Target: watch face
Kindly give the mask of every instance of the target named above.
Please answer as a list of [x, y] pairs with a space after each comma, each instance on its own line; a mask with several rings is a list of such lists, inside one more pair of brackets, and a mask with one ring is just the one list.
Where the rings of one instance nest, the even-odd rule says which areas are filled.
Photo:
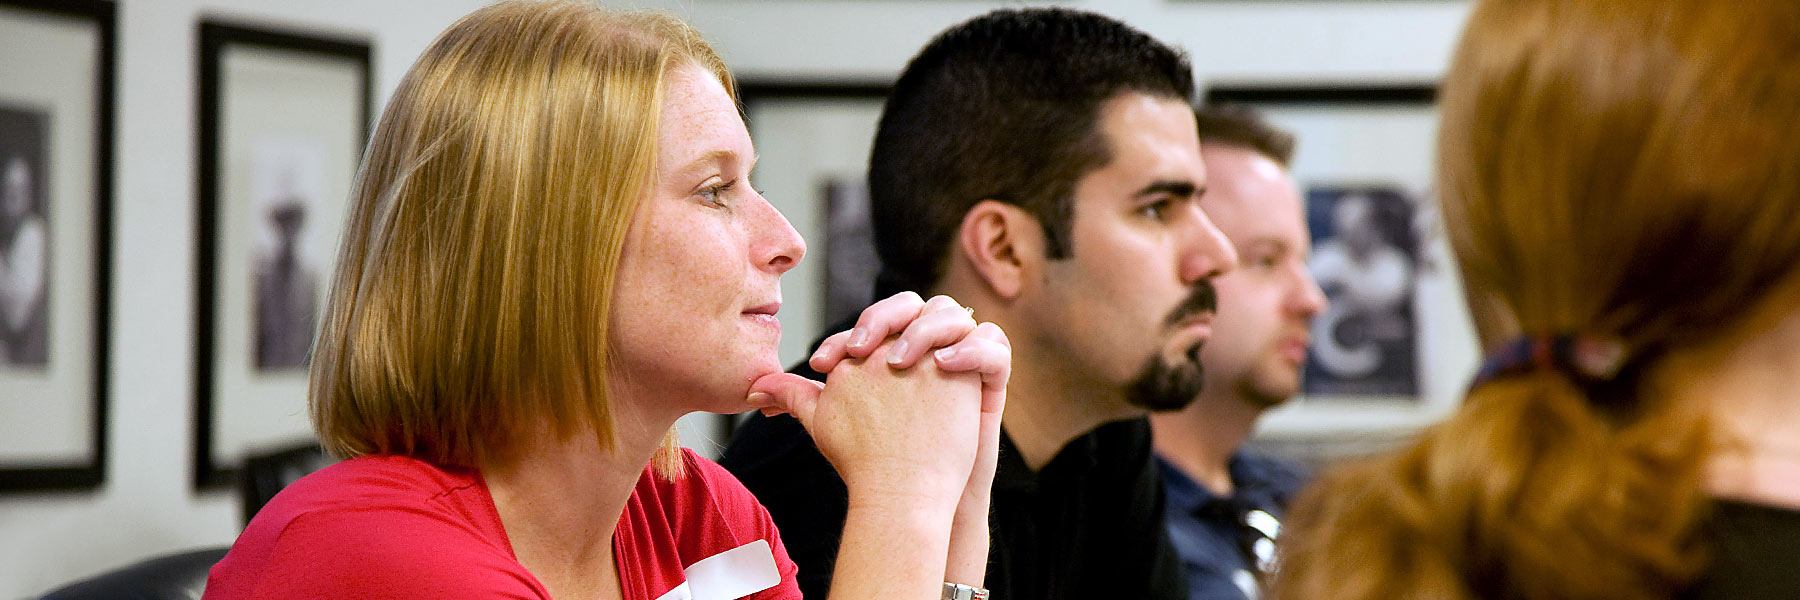
[[988, 590], [963, 584], [946, 582], [943, 589], [942, 600], [987, 600], [989, 596]]

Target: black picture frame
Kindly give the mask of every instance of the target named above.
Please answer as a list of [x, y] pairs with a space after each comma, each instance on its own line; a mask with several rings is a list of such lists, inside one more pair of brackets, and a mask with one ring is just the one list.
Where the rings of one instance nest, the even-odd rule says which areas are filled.
[[1365, 84], [1355, 83], [1299, 85], [1231, 84], [1209, 86], [1203, 96], [1206, 103], [1234, 103], [1252, 105], [1275, 104], [1330, 104], [1334, 105], [1379, 104], [1424, 106], [1436, 104], [1438, 90], [1436, 84], [1427, 82], [1404, 82], [1389, 84]]
[[[232, 361], [251, 360], [251, 343], [235, 348], [220, 348], [221, 329], [246, 318], [223, 310], [230, 297], [257, 293], [244, 286], [229, 285], [233, 276], [226, 272], [250, 250], [227, 243], [243, 224], [230, 217], [246, 199], [220, 182], [245, 168], [246, 157], [230, 155], [225, 145], [235, 143], [233, 128], [260, 107], [239, 104], [250, 101], [228, 97], [234, 84], [228, 76], [228, 52], [255, 51], [269, 57], [286, 57], [298, 62], [327, 60], [356, 72], [349, 76], [355, 90], [333, 98], [352, 102], [348, 123], [335, 123], [352, 129], [329, 132], [352, 140], [348, 149], [339, 144], [306, 157], [335, 156], [343, 160], [314, 160], [316, 169], [339, 175], [313, 195], [311, 204], [294, 204], [299, 207], [338, 206], [348, 201], [348, 173], [354, 173], [370, 131], [373, 103], [372, 42], [353, 36], [283, 29], [265, 25], [206, 19], [199, 24], [196, 240], [195, 364], [193, 483], [197, 489], [226, 487], [236, 481], [243, 457], [259, 448], [225, 448], [226, 427], [220, 411], [233, 402], [278, 402], [290, 418], [295, 410], [304, 418], [304, 362], [283, 365], [289, 393], [296, 378], [300, 392], [280, 394], [283, 398], [248, 398], [221, 388], [223, 379], [246, 369]], [[316, 286], [310, 289], [320, 303], [333, 248], [325, 248], [325, 262], [313, 261]], [[306, 227], [325, 230], [333, 240], [341, 228], [341, 219], [303, 217], [317, 222]], [[289, 335], [305, 334], [304, 344], [311, 344], [311, 323], [303, 329], [291, 328]], [[271, 447], [294, 443], [294, 439], [270, 439], [257, 441]], [[218, 458], [219, 452], [237, 452], [236, 461]], [[226, 114], [227, 102], [231, 104], [242, 113]], [[296, 96], [319, 91], [297, 87]], [[311, 316], [316, 324], [316, 305]]]
[[[77, 392], [39, 400], [88, 400], [89, 439], [84, 456], [60, 458], [48, 462], [40, 459], [18, 460], [0, 455], [0, 492], [71, 491], [96, 489], [105, 482], [108, 448], [112, 236], [113, 172], [116, 113], [117, 13], [115, 3], [104, 0], [0, 0], [0, 19], [17, 19], [17, 23], [39, 22], [58, 28], [72, 21], [91, 28], [94, 44], [92, 86], [81, 94], [90, 98], [94, 111], [89, 115], [54, 114], [58, 119], [91, 118], [90, 140], [74, 139], [75, 147], [84, 147], [92, 171], [91, 198], [82, 198], [79, 206], [91, 210], [86, 277], [59, 280], [58, 250], [52, 245], [45, 263], [49, 299], [56, 297], [55, 287], [74, 280], [89, 286], [87, 310], [76, 312], [77, 317], [57, 316], [56, 309], [67, 305], [55, 304], [45, 318], [50, 328], [84, 319], [91, 348], [46, 357], [46, 370], [58, 369], [56, 364], [85, 353], [90, 375], [77, 378], [92, 387], [85, 393]], [[46, 209], [69, 208], [52, 216], [50, 239], [55, 240], [55, 220], [67, 217], [78, 206], [65, 206], [56, 200], [58, 192], [54, 188], [42, 194]], [[43, 426], [42, 417], [27, 410], [9, 411], [17, 426], [34, 428]], [[55, 187], [58, 165], [53, 160], [42, 170], [45, 187]], [[10, 85], [0, 96], [0, 104], [8, 104], [16, 90]], [[23, 400], [8, 391], [8, 383], [0, 381], [0, 397]], [[28, 57], [0, 57], [0, 63]]]

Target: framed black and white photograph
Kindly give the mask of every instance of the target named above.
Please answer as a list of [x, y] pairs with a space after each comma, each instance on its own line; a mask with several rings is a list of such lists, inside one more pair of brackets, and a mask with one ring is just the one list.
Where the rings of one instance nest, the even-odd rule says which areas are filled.
[[1414, 307], [1418, 246], [1414, 215], [1418, 201], [1404, 188], [1389, 185], [1315, 186], [1308, 188], [1305, 207], [1314, 250], [1308, 266], [1328, 300], [1327, 308], [1314, 318], [1302, 389], [1311, 396], [1358, 396], [1417, 398], [1419, 373], [1416, 368], [1417, 330]]
[[8, 82], [0, 90], [0, 491], [88, 489], [104, 482], [107, 405], [109, 282], [114, 105], [115, 9], [113, 3], [90, 0], [0, 0], [0, 81]]
[[1204, 102], [1247, 105], [1297, 138], [1291, 171], [1302, 190], [1314, 247], [1309, 265], [1328, 298], [1328, 307], [1314, 319], [1300, 398], [1266, 415], [1261, 432], [1284, 438], [1373, 432], [1408, 433], [1453, 411], [1478, 359], [1475, 335], [1462, 299], [1461, 286], [1441, 230], [1432, 193], [1437, 119], [1433, 84], [1280, 85], [1260, 84], [1215, 84], [1208, 87]]
[[368, 135], [371, 118], [371, 48], [367, 41], [348, 37], [205, 20], [200, 26], [197, 245], [195, 486], [229, 485], [245, 456], [313, 439], [305, 402], [308, 359], [321, 312], [354, 174]]
[[820, 201], [825, 208], [826, 220], [823, 254], [825, 268], [823, 292], [824, 308], [822, 322], [828, 324], [844, 322], [855, 318], [874, 301], [873, 293], [880, 264], [875, 247], [868, 187], [864, 177], [828, 178], [820, 183]]

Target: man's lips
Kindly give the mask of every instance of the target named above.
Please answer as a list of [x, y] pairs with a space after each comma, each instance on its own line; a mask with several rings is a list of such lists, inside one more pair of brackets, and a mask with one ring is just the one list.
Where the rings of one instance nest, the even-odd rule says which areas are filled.
[[1297, 364], [1305, 361], [1309, 339], [1306, 337], [1288, 337], [1278, 342], [1277, 351], [1284, 359]]
[[1214, 316], [1211, 312], [1200, 312], [1183, 317], [1177, 321], [1174, 328], [1178, 331], [1193, 329], [1201, 329], [1210, 334], [1210, 331]]
[[1178, 355], [1186, 356], [1195, 353], [1210, 337], [1212, 332], [1213, 316], [1212, 312], [1196, 312], [1176, 320], [1173, 326], [1168, 349]]

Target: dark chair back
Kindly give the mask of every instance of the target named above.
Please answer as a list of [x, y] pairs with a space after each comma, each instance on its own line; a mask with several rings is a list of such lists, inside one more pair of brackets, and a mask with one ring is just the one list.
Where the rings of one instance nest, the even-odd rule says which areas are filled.
[[62, 587], [43, 596], [43, 600], [198, 600], [202, 595], [210, 568], [226, 554], [228, 548], [220, 547], [189, 551], [152, 558]]
[[247, 524], [264, 505], [285, 487], [302, 477], [336, 462], [317, 445], [309, 443], [248, 457], [241, 473], [240, 488], [243, 521]]
[[[227, 553], [228, 548], [221, 547], [189, 551], [152, 558], [67, 585], [44, 596], [45, 600], [195, 600], [201, 598], [210, 569]], [[306, 444], [248, 457], [241, 473], [240, 490], [245, 524], [283, 488], [300, 478], [335, 462], [315, 444]]]

